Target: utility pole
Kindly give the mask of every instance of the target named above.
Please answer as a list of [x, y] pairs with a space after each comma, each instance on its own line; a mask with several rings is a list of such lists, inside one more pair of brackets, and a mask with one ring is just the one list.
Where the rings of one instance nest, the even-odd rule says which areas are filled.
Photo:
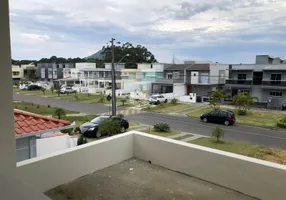
[[114, 43], [115, 39], [113, 37], [110, 42], [111, 42], [112, 58], [112, 71], [111, 69], [112, 76], [111, 74], [112, 78], [112, 116], [116, 116], [116, 83], [115, 74], [116, 76], [115, 72], [114, 59]]

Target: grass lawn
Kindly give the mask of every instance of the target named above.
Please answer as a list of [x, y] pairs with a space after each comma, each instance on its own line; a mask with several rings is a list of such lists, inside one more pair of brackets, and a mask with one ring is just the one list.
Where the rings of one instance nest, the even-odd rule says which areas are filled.
[[[21, 102], [14, 102], [14, 108], [17, 109], [33, 113], [43, 115], [53, 115], [54, 111], [57, 108], [53, 107], [49, 107], [47, 104], [47, 106], [39, 105], [31, 103]], [[66, 110], [66, 114], [74, 114], [79, 112], [70, 111]]]
[[181, 140], [194, 136], [190, 134], [187, 135], [175, 138], [173, 139], [177, 140]]
[[180, 103], [176, 104], [166, 103], [161, 103], [161, 104], [154, 106], [156, 107], [151, 107], [151, 106], [147, 108], [142, 109], [145, 111], [150, 111], [164, 113], [169, 113], [174, 112], [185, 109], [189, 108], [193, 105], [191, 104], [184, 104]]
[[[236, 112], [235, 113], [236, 118], [236, 122], [239, 123], [248, 125], [264, 127], [269, 128], [273, 128], [277, 127], [277, 122], [285, 116], [285, 114], [281, 113], [272, 112], [256, 111], [250, 110], [247, 115], [243, 116], [237, 114], [237, 110], [233, 109], [232, 111]], [[208, 112], [212, 110], [211, 108], [207, 108], [193, 112], [188, 113], [187, 115], [191, 117], [196, 117], [196, 118], [200, 117], [201, 114]]]
[[[172, 130], [169, 132], [157, 132], [152, 128], [148, 129], [150, 128], [145, 128], [147, 129], [139, 130], [140, 132], [144, 132], [150, 134], [159, 136], [166, 137], [172, 136], [180, 133], [180, 131], [176, 130]], [[151, 130], [151, 134], [150, 132]]]
[[137, 122], [131, 121], [129, 123], [129, 127], [133, 127], [141, 125]]
[[256, 145], [252, 145], [243, 143], [228, 141], [222, 141], [218, 143], [212, 138], [201, 138], [188, 142], [190, 143], [208, 147], [225, 151], [243, 155], [268, 161], [269, 161], [282, 164], [286, 164], [286, 151], [279, 150], [277, 149], [267, 148]]

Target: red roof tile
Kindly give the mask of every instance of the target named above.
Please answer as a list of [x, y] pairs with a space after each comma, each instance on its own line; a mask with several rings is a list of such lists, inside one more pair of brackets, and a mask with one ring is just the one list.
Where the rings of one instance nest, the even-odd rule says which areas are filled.
[[39, 131], [52, 129], [61, 127], [71, 125], [71, 123], [67, 121], [63, 120], [59, 120], [57, 119], [44, 116], [31, 113], [19, 110], [14, 110], [14, 118], [15, 134], [18, 135], [28, 134], [29, 133]]

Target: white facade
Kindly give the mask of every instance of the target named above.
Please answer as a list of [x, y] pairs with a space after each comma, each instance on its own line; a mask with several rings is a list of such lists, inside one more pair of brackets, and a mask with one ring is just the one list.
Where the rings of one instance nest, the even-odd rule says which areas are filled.
[[76, 69], [95, 69], [96, 67], [96, 63], [76, 63], [75, 66]]
[[228, 78], [229, 72], [229, 66], [228, 64], [212, 63], [210, 65], [210, 84], [225, 84], [225, 80], [227, 76]]

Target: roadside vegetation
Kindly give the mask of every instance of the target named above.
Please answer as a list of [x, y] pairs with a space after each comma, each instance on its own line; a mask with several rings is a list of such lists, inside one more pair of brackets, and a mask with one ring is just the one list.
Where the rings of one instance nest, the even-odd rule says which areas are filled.
[[[52, 107], [49, 105], [43, 106], [45, 105], [38, 105], [33, 103], [19, 102], [14, 102], [14, 108], [17, 109], [33, 113], [43, 115], [54, 115], [55, 111], [56, 110], [60, 108]], [[79, 112], [69, 111], [63, 109], [63, 111], [67, 114], [75, 114]], [[60, 109], [62, 109], [61, 107]]]
[[172, 102], [168, 103], [162, 103], [158, 105], [150, 105], [146, 108], [142, 109], [145, 111], [153, 112], [164, 113], [169, 113], [176, 112], [182, 110], [187, 109], [192, 107], [192, 104], [188, 104], [178, 103], [173, 104]]
[[221, 139], [218, 143], [216, 138], [207, 138], [203, 137], [189, 142], [190, 143], [199, 145], [212, 148], [221, 150], [251, 157], [264, 160], [281, 164], [286, 164], [286, 151], [279, 150], [277, 149], [267, 148], [256, 145], [252, 145], [244, 143], [229, 141], [221, 141]]
[[139, 131], [154, 135], [165, 137], [167, 137], [179, 134], [181, 132], [177, 130], [175, 130], [170, 128], [169, 124], [163, 123], [157, 123], [159, 124], [155, 124], [152, 128], [151, 126], [145, 129], [141, 130], [139, 130]]

